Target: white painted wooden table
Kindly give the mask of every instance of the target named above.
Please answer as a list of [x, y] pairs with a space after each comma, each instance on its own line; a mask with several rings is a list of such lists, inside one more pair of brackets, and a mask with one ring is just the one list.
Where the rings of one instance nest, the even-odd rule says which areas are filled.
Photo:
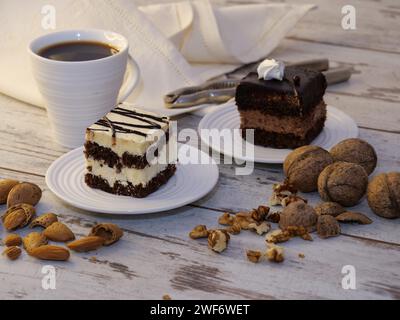
[[[54, 211], [79, 235], [84, 235], [95, 222], [112, 221], [123, 227], [125, 235], [117, 245], [86, 254], [72, 254], [70, 261], [65, 263], [52, 263], [57, 269], [57, 290], [43, 290], [41, 284], [41, 267], [46, 264], [24, 254], [19, 260], [11, 262], [4, 258], [0, 258], [0, 299], [86, 299], [90, 298], [135, 299], [160, 299], [167, 293], [174, 299], [311, 299], [349, 298], [354, 299], [400, 299], [400, 220], [388, 220], [374, 216], [364, 201], [354, 209], [367, 214], [375, 222], [367, 226], [342, 226], [342, 236], [326, 240], [317, 238], [312, 242], [295, 239], [285, 244], [286, 258], [284, 264], [250, 263], [245, 256], [245, 249], [264, 249], [264, 238], [247, 231], [232, 237], [228, 250], [219, 256], [207, 249], [206, 240], [190, 240], [187, 234], [196, 224], [205, 224], [209, 227], [217, 227], [217, 217], [225, 210], [233, 211], [246, 210], [266, 202], [271, 193], [272, 184], [283, 179], [281, 165], [256, 165], [255, 172], [249, 176], [235, 176], [233, 166], [221, 164], [219, 185], [207, 197], [193, 204], [168, 212], [144, 216], [128, 217], [104, 216], [81, 211], [64, 204], [49, 191], [44, 182], [44, 175], [49, 165], [67, 150], [59, 147], [52, 140], [45, 111], [0, 95], [0, 177], [32, 181], [45, 190], [37, 212]], [[353, 66], [356, 72], [349, 83], [328, 87], [327, 102], [353, 116], [360, 128], [360, 136], [375, 146], [380, 158], [375, 173], [400, 170], [400, 7], [397, 0], [367, 1], [329, 0], [314, 0], [320, 7], [308, 15], [274, 53], [275, 57], [289, 61], [326, 57], [339, 65]], [[342, 31], [340, 24], [342, 5], [352, 3], [357, 9], [357, 31]], [[356, 290], [344, 290], [341, 286], [343, 265], [353, 265], [356, 269]], [[180, 127], [196, 128], [199, 118], [192, 115], [179, 119]], [[307, 195], [313, 205], [319, 201], [317, 194]], [[7, 233], [1, 227], [0, 238]], [[304, 260], [298, 257], [299, 252], [305, 254]]]

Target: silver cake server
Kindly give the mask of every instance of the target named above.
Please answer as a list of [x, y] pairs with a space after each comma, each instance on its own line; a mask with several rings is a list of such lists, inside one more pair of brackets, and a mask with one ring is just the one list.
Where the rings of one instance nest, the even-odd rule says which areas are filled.
[[[202, 85], [182, 88], [169, 93], [163, 97], [166, 108], [179, 108], [190, 107], [203, 104], [218, 104], [223, 103], [231, 99], [235, 94], [236, 87], [240, 83], [241, 79], [226, 79], [222, 80], [216, 80], [207, 82]], [[329, 69], [329, 61], [326, 59], [315, 59], [289, 64], [286, 65], [305, 67], [320, 71], [325, 75], [328, 85], [346, 81], [350, 78], [352, 72], [351, 68], [344, 67]]]

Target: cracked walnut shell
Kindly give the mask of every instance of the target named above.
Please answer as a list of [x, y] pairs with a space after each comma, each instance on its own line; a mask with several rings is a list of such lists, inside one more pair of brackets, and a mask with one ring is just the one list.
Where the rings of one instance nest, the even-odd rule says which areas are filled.
[[279, 227], [284, 230], [290, 227], [304, 227], [308, 231], [313, 231], [317, 222], [317, 215], [314, 209], [309, 205], [305, 203], [301, 202], [295, 202], [285, 207], [281, 214], [279, 223]]
[[315, 208], [316, 213], [320, 216], [323, 215], [329, 215], [335, 217], [344, 212], [345, 212], [345, 209], [339, 203], [333, 202], [325, 202], [318, 204]]
[[308, 146], [303, 146], [292, 151], [286, 158], [283, 165], [284, 172], [287, 178], [289, 183], [302, 192], [311, 192], [317, 190], [317, 185], [318, 177], [325, 167], [333, 163], [333, 159], [329, 152], [324, 149], [317, 146], [307, 145]]
[[322, 215], [318, 217], [317, 227], [317, 231], [318, 235], [322, 238], [327, 238], [337, 236], [339, 235], [341, 230], [340, 227], [339, 223], [337, 221], [333, 216], [329, 215]]
[[327, 201], [336, 202], [346, 207], [355, 206], [361, 199], [366, 191], [368, 183], [368, 176], [365, 170], [360, 165], [346, 162], [335, 162], [324, 169], [321, 173], [318, 179], [318, 190], [322, 200]]
[[375, 214], [382, 217], [391, 219], [400, 217], [400, 172], [390, 172], [388, 173], [382, 173], [374, 177], [368, 186], [367, 197], [369, 206]]

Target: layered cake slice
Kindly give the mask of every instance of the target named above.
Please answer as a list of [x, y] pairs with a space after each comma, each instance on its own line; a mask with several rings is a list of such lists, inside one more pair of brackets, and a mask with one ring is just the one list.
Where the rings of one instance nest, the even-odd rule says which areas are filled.
[[121, 104], [86, 130], [85, 152], [86, 166], [85, 182], [88, 186], [115, 194], [136, 197], [145, 197], [156, 190], [162, 185], [166, 183], [176, 170], [175, 159], [169, 159], [171, 144], [169, 137], [169, 119], [143, 110], [128, 108]]
[[245, 77], [238, 86], [236, 92], [236, 102], [240, 115], [242, 133], [245, 138], [245, 129], [254, 129], [254, 144], [277, 148], [295, 148], [309, 144], [322, 131], [326, 118], [326, 107], [323, 98], [327, 85], [325, 77], [321, 72], [297, 67], [283, 67], [281, 63], [273, 60], [266, 60], [258, 67], [258, 73], [252, 72]]

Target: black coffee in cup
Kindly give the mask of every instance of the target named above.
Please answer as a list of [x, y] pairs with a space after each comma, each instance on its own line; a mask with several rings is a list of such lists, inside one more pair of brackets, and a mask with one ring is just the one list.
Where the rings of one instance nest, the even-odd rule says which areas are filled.
[[99, 42], [79, 41], [75, 41], [71, 42], [64, 42], [55, 44], [44, 48], [38, 51], [38, 55], [51, 60], [64, 61], [74, 62], [83, 61], [96, 60], [111, 56], [117, 54], [119, 51], [115, 48], [107, 44]]

